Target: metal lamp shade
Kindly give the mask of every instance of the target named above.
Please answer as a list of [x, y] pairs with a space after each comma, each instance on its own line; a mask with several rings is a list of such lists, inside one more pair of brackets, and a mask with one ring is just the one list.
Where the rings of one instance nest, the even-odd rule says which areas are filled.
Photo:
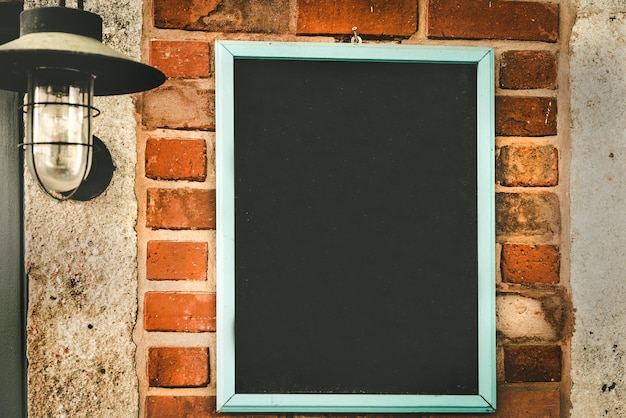
[[20, 16], [20, 38], [0, 46], [0, 89], [19, 92], [27, 92], [27, 72], [35, 68], [61, 68], [74, 69], [95, 75], [94, 94], [100, 96], [134, 93], [151, 89], [161, 85], [165, 80], [165, 75], [157, 69], [134, 60], [118, 52], [102, 43], [102, 20], [100, 16], [83, 10], [59, 7], [51, 7], [26, 10]]

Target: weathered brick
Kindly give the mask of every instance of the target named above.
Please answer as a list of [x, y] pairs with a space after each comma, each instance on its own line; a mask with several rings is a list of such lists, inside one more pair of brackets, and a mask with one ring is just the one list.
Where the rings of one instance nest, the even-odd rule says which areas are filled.
[[495, 414], [490, 416], [496, 418], [511, 418], [550, 417], [558, 418], [560, 415], [560, 392], [556, 391], [532, 391], [514, 392], [498, 391], [498, 408]]
[[152, 387], [199, 387], [206, 386], [209, 382], [210, 378], [209, 371], [209, 352], [207, 347], [190, 347], [186, 348], [172, 347], [150, 347], [148, 355], [148, 366], [147, 364], [149, 384]]
[[290, 0], [274, 0], [270, 1], [260, 0], [154, 0], [154, 23], [157, 28], [195, 30], [214, 32], [245, 32], [268, 33], [289, 33], [291, 14]]
[[152, 40], [150, 44], [150, 64], [161, 70], [167, 77], [174, 78], [197, 78], [208, 77], [210, 69], [209, 60], [209, 46], [208, 42], [198, 41], [178, 41]]
[[504, 136], [523, 136], [532, 137], [556, 135], [557, 131], [557, 102], [555, 98], [543, 97], [516, 97], [496, 96], [495, 112], [496, 116], [496, 134]]
[[504, 186], [515, 187], [541, 187], [556, 186], [558, 183], [558, 151], [554, 146], [548, 145], [543, 146], [531, 145], [511, 145], [501, 147], [497, 150], [496, 169], [496, 179], [498, 183]]
[[560, 209], [558, 197], [553, 193], [548, 192], [534, 193], [508, 193], [500, 192], [496, 194], [496, 231], [498, 236], [507, 235], [515, 235], [536, 236], [548, 238], [557, 235], [560, 231]]
[[487, 417], [492, 418], [557, 418], [561, 416], [560, 409], [560, 393], [558, 390], [546, 391], [510, 391], [498, 390], [497, 395], [497, 408], [496, 412], [492, 414], [470, 415], [465, 414], [459, 415], [434, 415], [429, 418], [448, 418], [452, 417], [461, 418], [483, 418]]
[[417, 2], [413, 0], [354, 0], [346, 1], [324, 0], [298, 0], [297, 34], [352, 35], [352, 27], [356, 26], [359, 34], [380, 37], [408, 37], [415, 33], [417, 26]]
[[555, 89], [557, 86], [557, 65], [556, 54], [552, 52], [539, 50], [535, 51], [514, 50], [504, 52], [501, 57], [499, 82], [501, 87], [505, 89]]
[[537, 283], [554, 284], [559, 283], [560, 265], [560, 260], [559, 247], [552, 245], [535, 245], [513, 244], [504, 244], [502, 248], [501, 257], [501, 263], [502, 281], [512, 283]]
[[561, 379], [561, 347], [554, 345], [522, 345], [518, 346], [504, 346], [505, 381], [510, 383], [523, 382], [559, 382]]
[[176, 189], [152, 188], [147, 190], [147, 203], [146, 226], [153, 229], [215, 229], [216, 222], [215, 209], [215, 190], [196, 189], [186, 188]]
[[208, 244], [205, 242], [187, 242], [165, 241], [149, 241], [147, 245], [147, 266], [146, 276], [148, 280], [206, 280], [207, 276], [207, 264]]
[[427, 34], [428, 38], [453, 39], [510, 39], [534, 41], [557, 42], [559, 29], [559, 5], [551, 3], [519, 1], [481, 0], [429, 0], [427, 8]]
[[207, 153], [206, 142], [203, 140], [191, 140], [157, 139], [151, 138], [147, 140], [145, 155], [145, 167], [146, 177], [154, 179], [165, 180], [174, 180], [205, 181], [207, 173]]
[[183, 80], [169, 80], [162, 86], [147, 92], [143, 93], [143, 123], [147, 129], [161, 128], [215, 130], [215, 110], [214, 106], [215, 96], [214, 90], [198, 87], [195, 83]]
[[215, 331], [216, 325], [215, 317], [216, 313], [215, 298], [215, 293], [186, 293], [164, 292], [149, 292], [145, 294], [144, 307], [144, 328], [148, 331], [187, 332], [198, 332]]
[[216, 405], [216, 400], [215, 396], [146, 396], [146, 418], [213, 418], [217, 416], [215, 409]]

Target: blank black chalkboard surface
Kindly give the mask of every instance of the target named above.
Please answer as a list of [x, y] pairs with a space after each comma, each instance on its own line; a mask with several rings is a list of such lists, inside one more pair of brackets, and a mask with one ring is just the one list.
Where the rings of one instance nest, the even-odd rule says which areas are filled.
[[218, 410], [225, 412], [491, 412], [495, 411], [495, 315], [493, 50], [485, 48], [456, 48], [389, 45], [248, 42], [220, 41], [216, 43], [217, 184]]

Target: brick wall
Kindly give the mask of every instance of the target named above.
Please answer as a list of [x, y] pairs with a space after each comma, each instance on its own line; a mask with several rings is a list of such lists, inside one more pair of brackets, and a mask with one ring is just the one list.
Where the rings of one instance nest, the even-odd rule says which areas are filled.
[[135, 334], [142, 417], [206, 417], [215, 415], [215, 244], [214, 99], [213, 44], [216, 39], [335, 42], [348, 40], [353, 25], [366, 42], [401, 42], [409, 44], [464, 45], [494, 46], [496, 50], [496, 175], [497, 247], [498, 408], [497, 417], [550, 417], [569, 416], [569, 345], [572, 313], [566, 272], [560, 264], [567, 259], [566, 230], [561, 221], [565, 199], [562, 159], [567, 153], [567, 116], [558, 110], [566, 108], [567, 78], [564, 34], [569, 26], [559, 1], [437, 0], [278, 0], [270, 2], [235, 0], [147, 0], [145, 10], [144, 57], [168, 76], [167, 84], [142, 96], [139, 108], [141, 123], [138, 144], [137, 192], [139, 203], [139, 319]]

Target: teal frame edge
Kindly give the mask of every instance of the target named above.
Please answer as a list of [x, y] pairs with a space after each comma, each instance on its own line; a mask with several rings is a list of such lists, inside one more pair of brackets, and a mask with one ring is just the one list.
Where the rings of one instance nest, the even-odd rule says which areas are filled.
[[[216, 124], [217, 246], [217, 406], [218, 412], [255, 412], [420, 413], [488, 413], [496, 410], [495, 255], [495, 251], [494, 96], [494, 53], [493, 48], [402, 45], [394, 44], [353, 44], [285, 42], [215, 41], [216, 67]], [[406, 62], [464, 64], [477, 64], [478, 129], [477, 152], [478, 251], [479, 389], [477, 395], [323, 394], [243, 394], [235, 392], [235, 303], [234, 274], [235, 268], [234, 177], [234, 63], [235, 58]]]

